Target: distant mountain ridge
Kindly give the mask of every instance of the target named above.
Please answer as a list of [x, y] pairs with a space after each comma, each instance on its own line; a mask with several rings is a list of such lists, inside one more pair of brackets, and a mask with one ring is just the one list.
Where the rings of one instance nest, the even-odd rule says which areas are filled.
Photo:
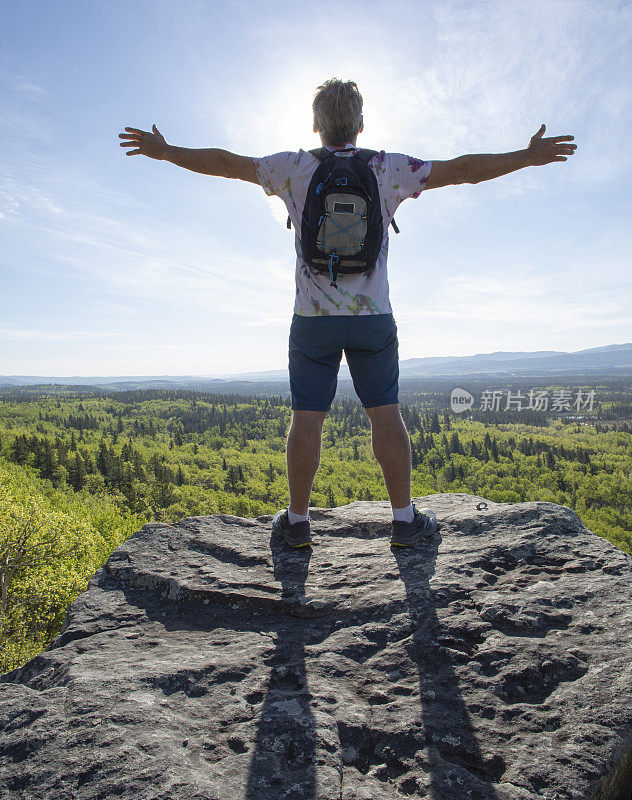
[[[430, 357], [405, 359], [400, 361], [400, 377], [453, 377], [486, 374], [502, 377], [555, 374], [567, 372], [592, 372], [613, 375], [622, 375], [632, 373], [632, 342], [589, 348], [573, 352], [549, 350], [528, 352], [495, 351], [491, 353], [454, 357]], [[0, 376], [0, 388], [48, 384], [91, 386], [126, 389], [139, 388], [197, 388], [202, 389], [233, 382], [251, 382], [288, 381], [287, 369], [273, 370], [212, 375], [150, 376], [67, 376], [60, 377], [17, 375]], [[342, 362], [338, 380], [350, 380], [348, 366]]]

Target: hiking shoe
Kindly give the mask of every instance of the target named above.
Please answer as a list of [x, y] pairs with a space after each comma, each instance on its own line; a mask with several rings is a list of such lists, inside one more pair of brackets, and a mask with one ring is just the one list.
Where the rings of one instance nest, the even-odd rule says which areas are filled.
[[418, 511], [413, 503], [414, 518], [412, 522], [408, 523], [401, 521], [393, 520], [392, 525], [392, 534], [390, 540], [391, 546], [401, 546], [403, 547], [415, 545], [419, 540], [430, 538], [438, 529], [438, 525], [436, 517], [433, 511], [429, 508], [424, 508]]
[[312, 544], [310, 532], [310, 520], [298, 522], [292, 525], [289, 523], [288, 512], [288, 507], [277, 512], [272, 521], [272, 529], [275, 534], [283, 539], [292, 547], [296, 548], [308, 546]]

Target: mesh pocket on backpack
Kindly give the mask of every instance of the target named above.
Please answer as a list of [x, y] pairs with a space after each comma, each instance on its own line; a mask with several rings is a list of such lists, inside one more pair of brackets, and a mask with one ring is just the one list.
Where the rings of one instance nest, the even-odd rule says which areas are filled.
[[342, 257], [358, 253], [362, 248], [367, 229], [366, 210], [366, 200], [358, 195], [343, 193], [329, 193], [325, 199], [325, 213], [320, 226], [317, 241], [318, 250], [328, 255], [334, 250]]

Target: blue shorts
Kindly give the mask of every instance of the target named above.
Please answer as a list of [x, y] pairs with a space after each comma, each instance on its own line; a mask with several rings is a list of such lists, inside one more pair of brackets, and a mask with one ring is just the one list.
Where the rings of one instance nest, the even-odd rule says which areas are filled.
[[397, 327], [392, 313], [388, 314], [302, 316], [295, 313], [291, 323], [289, 341], [289, 373], [292, 410], [328, 411], [336, 393], [338, 373], [343, 349], [356, 392], [364, 408], [398, 403], [398, 389], [399, 367]]

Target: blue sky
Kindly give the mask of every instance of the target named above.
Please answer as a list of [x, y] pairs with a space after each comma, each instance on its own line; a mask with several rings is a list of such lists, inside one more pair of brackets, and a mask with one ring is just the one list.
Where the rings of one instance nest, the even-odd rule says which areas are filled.
[[364, 98], [364, 129], [357, 144], [430, 159], [522, 149], [544, 121], [547, 135], [573, 134], [579, 149], [568, 161], [525, 169], [486, 183], [430, 190], [401, 204], [395, 217], [402, 233], [390, 232], [389, 281], [402, 358], [471, 354], [499, 350], [572, 350], [632, 341], [631, 194], [632, 4], [579, 0], [455, 2], [268, 2], [136, 1], [129, 4], [25, 1], [3, 4], [0, 33], [0, 374], [92, 375], [223, 374], [285, 367], [294, 296], [294, 235], [285, 228], [285, 206], [252, 183], [204, 176], [141, 156], [126, 157], [117, 134], [127, 125], [149, 130], [155, 122], [169, 143], [187, 147], [221, 147], [249, 157], [321, 145], [312, 128], [311, 104], [316, 87], [330, 77], [355, 80]]

